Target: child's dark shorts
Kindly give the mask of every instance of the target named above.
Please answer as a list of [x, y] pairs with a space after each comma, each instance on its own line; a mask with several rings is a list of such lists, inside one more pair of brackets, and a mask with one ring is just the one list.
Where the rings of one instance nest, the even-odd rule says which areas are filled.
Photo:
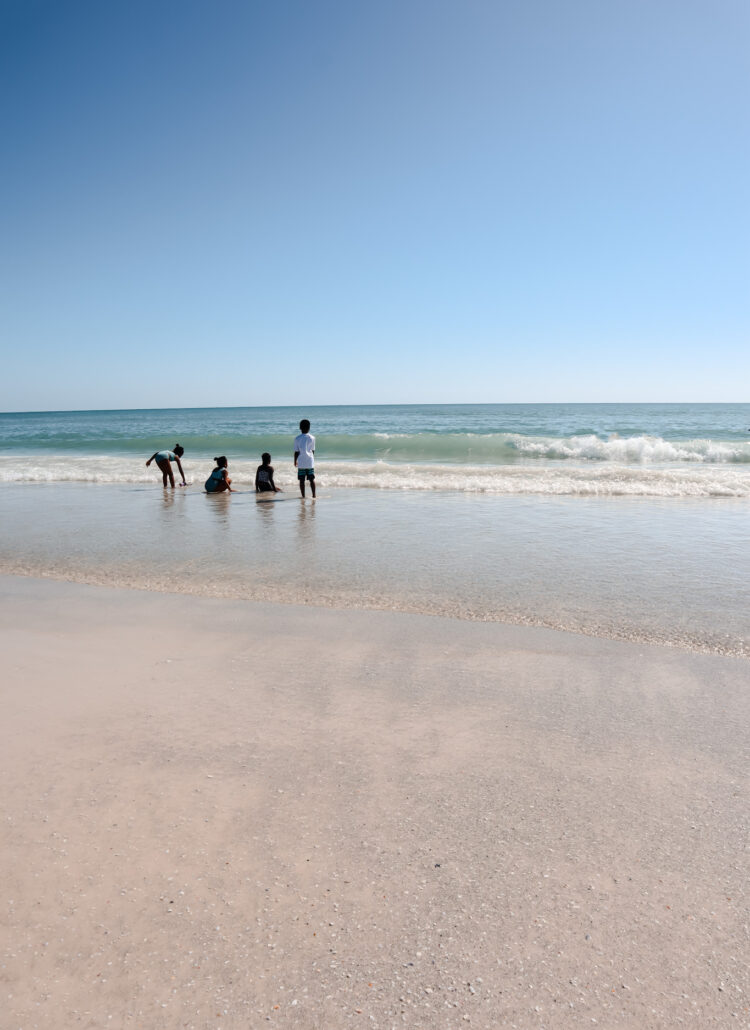
[[315, 479], [314, 468], [298, 468], [298, 479], [302, 480], [306, 479], [312, 481]]

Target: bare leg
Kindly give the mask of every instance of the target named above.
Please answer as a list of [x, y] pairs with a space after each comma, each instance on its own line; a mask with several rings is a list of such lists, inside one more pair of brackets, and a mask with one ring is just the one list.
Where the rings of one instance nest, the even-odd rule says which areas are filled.
[[314, 499], [316, 496], [316, 489], [315, 480], [311, 478], [310, 483], [310, 484], [312, 496]]
[[299, 477], [299, 484], [301, 495], [304, 499], [305, 495], [305, 481], [304, 477]]
[[171, 467], [171, 463], [167, 461], [158, 462], [158, 467], [162, 473], [163, 481], [163, 485], [166, 489], [168, 478], [172, 486], [174, 489], [174, 478]]

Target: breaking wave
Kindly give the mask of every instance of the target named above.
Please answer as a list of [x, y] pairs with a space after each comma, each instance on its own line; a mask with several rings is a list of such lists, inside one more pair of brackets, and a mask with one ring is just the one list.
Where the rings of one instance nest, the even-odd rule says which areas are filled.
[[[657, 435], [639, 434], [632, 435], [585, 433], [565, 435], [501, 432], [490, 433], [421, 431], [412, 433], [388, 432], [319, 434], [318, 441], [319, 453], [328, 460], [501, 465], [547, 461], [608, 462], [640, 464], [750, 464], [750, 437], [708, 438], [666, 438]], [[96, 439], [57, 432], [24, 440], [4, 439], [6, 455], [47, 457], [68, 455], [72, 458], [111, 456], [116, 460], [143, 458], [166, 445], [163, 437], [115, 435], [103, 433]], [[232, 459], [252, 459], [269, 450], [276, 459], [290, 457], [291, 443], [289, 435], [251, 432], [218, 432], [214, 434], [191, 434], [177, 431], [173, 434], [185, 448], [188, 458], [210, 458], [216, 454], [225, 454]]]

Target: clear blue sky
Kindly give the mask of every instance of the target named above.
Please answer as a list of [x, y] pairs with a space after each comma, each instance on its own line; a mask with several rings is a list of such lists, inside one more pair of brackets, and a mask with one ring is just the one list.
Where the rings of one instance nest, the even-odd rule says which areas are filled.
[[659, 400], [746, 401], [750, 382], [750, 8], [745, 0], [236, 0], [0, 0], [0, 268], [1, 410], [253, 404]]

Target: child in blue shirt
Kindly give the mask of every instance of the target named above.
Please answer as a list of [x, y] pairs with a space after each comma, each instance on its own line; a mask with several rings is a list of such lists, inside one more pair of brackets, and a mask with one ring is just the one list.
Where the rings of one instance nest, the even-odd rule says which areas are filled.
[[231, 479], [229, 478], [227, 469], [228, 463], [226, 456], [214, 457], [217, 466], [211, 473], [205, 484], [205, 489], [207, 493], [222, 492], [235, 492], [231, 490]]
[[146, 461], [146, 467], [150, 466], [151, 462], [155, 461], [162, 474], [164, 488], [169, 480], [171, 486], [173, 489], [175, 485], [174, 476], [171, 467], [171, 462], [175, 462], [182, 478], [182, 486], [187, 485], [181, 464], [180, 459], [184, 453], [184, 449], [178, 444], [176, 444], [173, 451], [165, 450], [156, 452]]

